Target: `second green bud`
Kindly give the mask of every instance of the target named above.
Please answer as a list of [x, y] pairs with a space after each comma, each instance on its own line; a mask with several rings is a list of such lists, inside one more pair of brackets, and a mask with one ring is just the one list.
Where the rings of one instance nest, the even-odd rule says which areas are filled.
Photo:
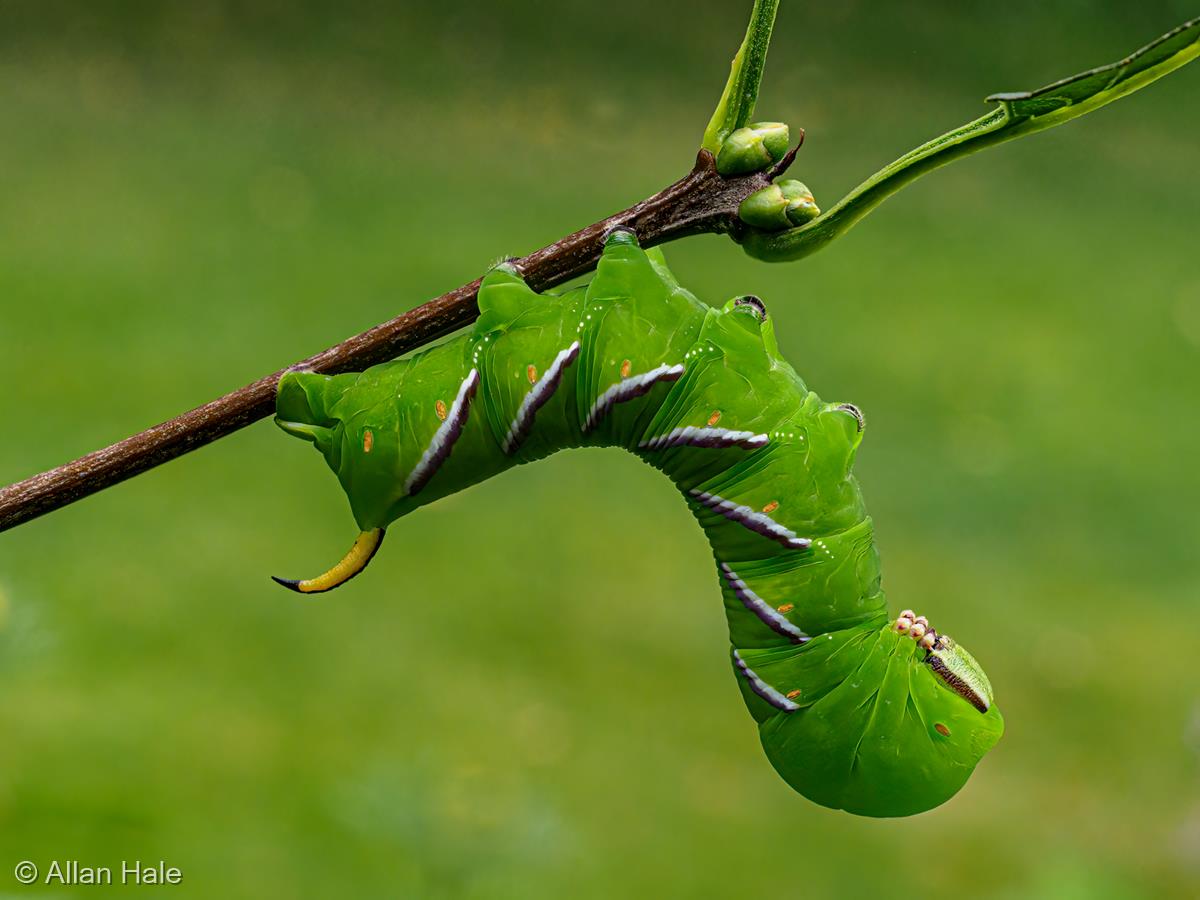
[[805, 224], [817, 217], [820, 213], [811, 191], [799, 180], [787, 179], [773, 184], [753, 194], [742, 202], [739, 208], [739, 218], [749, 226], [768, 231], [777, 231]]
[[790, 134], [786, 123], [763, 122], [753, 124], [734, 130], [725, 140], [718, 154], [716, 162], [718, 172], [723, 175], [742, 175], [762, 170], [783, 158], [789, 148]]

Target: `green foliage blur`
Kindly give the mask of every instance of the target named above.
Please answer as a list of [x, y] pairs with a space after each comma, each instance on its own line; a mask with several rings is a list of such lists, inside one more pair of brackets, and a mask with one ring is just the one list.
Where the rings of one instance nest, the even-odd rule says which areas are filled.
[[[317, 454], [264, 422], [151, 473], [0, 537], [0, 896], [87, 897], [120, 889], [17, 885], [14, 863], [164, 861], [183, 870], [183, 884], [138, 896], [252, 898], [832, 897], [1121, 898], [1195, 896], [1200, 887], [1200, 555], [1200, 274], [1199, 65], [1070, 126], [959, 163], [912, 186], [827, 251], [793, 266], [755, 263], [725, 238], [695, 237], [667, 248], [678, 277], [711, 303], [748, 291], [767, 298], [785, 354], [824, 398], [861, 404], [870, 422], [857, 470], [876, 521], [892, 608], [911, 605], [965, 644], [988, 668], [1008, 732], [957, 799], [914, 820], [872, 821], [824, 810], [793, 794], [768, 766], [730, 673], [716, 576], [702, 536], [668, 482], [631, 457], [602, 450], [564, 454], [456, 496], [395, 525], [370, 571], [339, 593], [303, 600], [272, 585], [267, 575], [311, 576], [339, 558], [356, 533], [342, 495]], [[9, 0], [0, 10], [0, 482], [15, 481], [120, 438], [312, 353], [649, 194], [687, 170], [743, 30], [750, 1], [379, 4]], [[982, 112], [985, 93], [1024, 89], [1118, 58], [1196, 12], [1193, 2], [783, 4], [758, 114], [808, 131], [795, 168], [823, 206], [903, 151]]]

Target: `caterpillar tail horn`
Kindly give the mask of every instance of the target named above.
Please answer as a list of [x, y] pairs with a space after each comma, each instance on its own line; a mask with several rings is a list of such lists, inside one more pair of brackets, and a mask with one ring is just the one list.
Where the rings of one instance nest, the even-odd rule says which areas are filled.
[[367, 566], [381, 545], [385, 534], [385, 529], [379, 528], [361, 532], [351, 548], [339, 562], [326, 572], [312, 579], [294, 580], [271, 576], [275, 582], [299, 593], [309, 594], [326, 592], [342, 585], [363, 571]]

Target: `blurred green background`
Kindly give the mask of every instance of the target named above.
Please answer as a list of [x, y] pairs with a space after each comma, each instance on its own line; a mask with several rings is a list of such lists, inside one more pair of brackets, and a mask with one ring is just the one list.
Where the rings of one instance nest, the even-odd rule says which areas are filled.
[[[767, 297], [785, 353], [823, 397], [862, 405], [871, 425], [856, 467], [877, 525], [892, 606], [914, 606], [967, 644], [988, 668], [1009, 730], [959, 797], [917, 819], [874, 822], [824, 810], [793, 794], [770, 769], [730, 676], [719, 592], [705, 542], [669, 483], [631, 457], [602, 450], [565, 454], [468, 491], [396, 525], [372, 570], [339, 594], [305, 601], [276, 588], [267, 574], [311, 575], [339, 557], [355, 531], [343, 498], [318, 455], [265, 422], [124, 485], [0, 537], [0, 896], [94, 896], [97, 888], [21, 888], [9, 873], [15, 862], [165, 860], [185, 873], [169, 897], [846, 897], [1121, 898], [1195, 896], [1200, 888], [1199, 467], [1200, 315], [1198, 66], [1082, 121], [958, 164], [903, 192], [831, 249], [797, 265], [757, 264], [724, 238], [691, 238], [667, 249], [679, 278], [712, 303], [746, 291]], [[0, 483], [19, 479], [122, 437], [305, 356], [651, 193], [687, 169], [745, 23], [749, 2], [474, 2], [411, 4], [9, 1], [0, 6]], [[796, 168], [824, 205], [909, 147], [981, 113], [985, 93], [1026, 88], [1117, 58], [1197, 11], [1193, 2], [783, 4], [759, 113], [808, 130]]]

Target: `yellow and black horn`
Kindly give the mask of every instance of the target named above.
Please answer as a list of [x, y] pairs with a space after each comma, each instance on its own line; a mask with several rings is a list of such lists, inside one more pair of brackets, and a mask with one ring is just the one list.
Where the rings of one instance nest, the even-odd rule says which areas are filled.
[[312, 579], [294, 580], [271, 576], [274, 581], [298, 593], [309, 594], [326, 592], [342, 585], [363, 571], [367, 566], [381, 545], [386, 530], [379, 528], [361, 532], [344, 558], [326, 572]]

